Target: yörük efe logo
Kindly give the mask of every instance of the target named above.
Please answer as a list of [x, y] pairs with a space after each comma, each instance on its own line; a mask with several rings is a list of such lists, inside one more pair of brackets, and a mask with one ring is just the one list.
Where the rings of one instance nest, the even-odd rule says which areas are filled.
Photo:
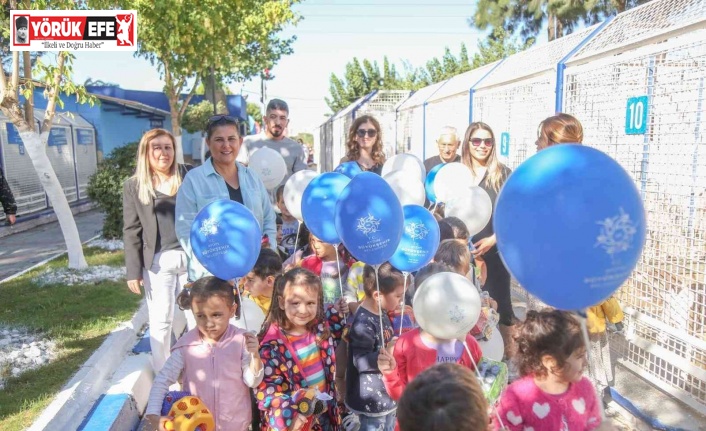
[[428, 235], [429, 231], [423, 223], [411, 222], [405, 226], [405, 232], [409, 235], [412, 240], [424, 239]]

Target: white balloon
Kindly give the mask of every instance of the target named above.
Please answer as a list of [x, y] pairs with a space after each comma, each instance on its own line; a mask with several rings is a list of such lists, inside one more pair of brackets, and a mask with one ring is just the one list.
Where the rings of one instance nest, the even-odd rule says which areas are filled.
[[446, 340], [457, 339], [465, 342], [466, 336], [477, 323], [481, 310], [481, 301], [479, 293], [470, 280], [460, 274], [449, 272], [443, 272], [432, 275], [421, 284], [415, 293], [413, 301], [413, 308], [416, 321], [422, 329], [437, 338]]
[[317, 176], [316, 172], [309, 170], [303, 170], [295, 173], [289, 178], [285, 184], [283, 192], [283, 197], [285, 205], [290, 214], [298, 220], [303, 222], [303, 218], [301, 206], [304, 191], [311, 181]]
[[410, 205], [424, 205], [426, 196], [424, 186], [416, 177], [416, 176], [408, 171], [393, 171], [383, 176], [383, 178], [390, 186], [400, 201], [401, 206]]
[[[243, 301], [240, 310], [240, 319], [231, 318], [229, 322], [237, 327], [258, 333], [265, 319], [265, 315], [262, 310], [252, 299], [243, 296]], [[246, 321], [247, 323], [247, 329], [246, 326]]]
[[268, 190], [272, 190], [280, 184], [284, 178], [287, 172], [287, 168], [284, 159], [280, 153], [268, 147], [262, 147], [254, 152], [249, 158], [249, 163], [248, 167], [254, 171], [256, 175], [260, 178]]
[[447, 217], [456, 217], [464, 222], [471, 236], [475, 235], [481, 231], [487, 225], [491, 218], [493, 210], [492, 202], [487, 192], [479, 186], [474, 186], [466, 189], [463, 198], [459, 199], [455, 199], [446, 204], [444, 215]]
[[493, 330], [490, 339], [486, 341], [477, 341], [480, 346], [483, 356], [484, 357], [497, 361], [501, 361], [503, 357], [504, 353], [504, 343], [502, 337], [499, 332], [498, 328], [493, 328]]
[[405, 171], [419, 177], [419, 180], [424, 183], [426, 176], [426, 170], [422, 161], [412, 154], [402, 153], [404, 154], [397, 154], [386, 161], [383, 166], [381, 174], [384, 178], [389, 173], [396, 171]]
[[447, 204], [456, 199], [465, 199], [466, 191], [468, 188], [474, 186], [474, 177], [469, 168], [462, 163], [458, 162], [451, 162], [443, 165], [438, 171], [434, 179], [434, 192], [438, 201]]

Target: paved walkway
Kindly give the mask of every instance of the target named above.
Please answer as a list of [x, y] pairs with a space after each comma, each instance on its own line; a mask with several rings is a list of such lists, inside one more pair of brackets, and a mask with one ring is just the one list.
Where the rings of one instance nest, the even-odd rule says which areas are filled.
[[[25, 231], [0, 238], [0, 281], [23, 270], [27, 269], [44, 260], [66, 250], [64, 239], [58, 222], [53, 222]], [[78, 228], [81, 241], [86, 241], [100, 233], [103, 223], [103, 213], [98, 210], [92, 210], [74, 216]]]

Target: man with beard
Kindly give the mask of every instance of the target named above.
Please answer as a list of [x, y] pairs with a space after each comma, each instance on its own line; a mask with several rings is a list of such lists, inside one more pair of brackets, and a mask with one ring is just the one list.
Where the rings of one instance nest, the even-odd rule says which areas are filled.
[[278, 151], [284, 159], [287, 167], [287, 172], [281, 184], [284, 184], [289, 177], [294, 173], [302, 170], [307, 169], [306, 159], [301, 144], [285, 136], [285, 132], [289, 121], [289, 110], [286, 102], [279, 99], [273, 99], [269, 101], [266, 110], [266, 114], [263, 120], [265, 124], [265, 128], [262, 133], [245, 137], [238, 158], [241, 163], [247, 164], [250, 155], [260, 148], [265, 147]]
[[460, 144], [460, 140], [458, 136], [457, 129], [453, 127], [447, 126], [442, 129], [438, 139], [436, 140], [439, 151], [439, 155], [427, 159], [424, 163], [427, 173], [431, 171], [436, 166], [443, 163], [458, 162], [460, 161], [460, 157], [457, 153]]

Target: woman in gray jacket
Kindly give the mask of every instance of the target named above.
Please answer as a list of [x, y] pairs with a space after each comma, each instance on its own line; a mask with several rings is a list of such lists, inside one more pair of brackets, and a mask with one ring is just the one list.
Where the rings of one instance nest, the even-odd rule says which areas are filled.
[[144, 286], [149, 315], [150, 339], [153, 367], [156, 373], [161, 369], [169, 356], [173, 327], [177, 332], [184, 329], [185, 314], [176, 307], [176, 298], [186, 282], [186, 256], [177, 238], [174, 225], [175, 215], [176, 195], [186, 173], [192, 166], [178, 164], [175, 160], [175, 139], [169, 132], [163, 129], [154, 129], [145, 133], [139, 143], [136, 173], [124, 183], [123, 205], [125, 257], [129, 289], [136, 294], [141, 294], [140, 286]]
[[[221, 199], [228, 199], [241, 203], [253, 213], [264, 234], [268, 236], [270, 247], [276, 247], [276, 215], [270, 202], [269, 195], [263, 183], [249, 168], [235, 161], [243, 141], [239, 133], [238, 122], [233, 116], [217, 115], [209, 119], [206, 131], [206, 142], [211, 155], [202, 165], [192, 170], [185, 179], [177, 195], [176, 208], [176, 233], [188, 259], [188, 280], [193, 281], [211, 274], [202, 266], [194, 256], [190, 244], [190, 232], [193, 221], [200, 210], [211, 202]], [[254, 254], [260, 250], [253, 250]]]

